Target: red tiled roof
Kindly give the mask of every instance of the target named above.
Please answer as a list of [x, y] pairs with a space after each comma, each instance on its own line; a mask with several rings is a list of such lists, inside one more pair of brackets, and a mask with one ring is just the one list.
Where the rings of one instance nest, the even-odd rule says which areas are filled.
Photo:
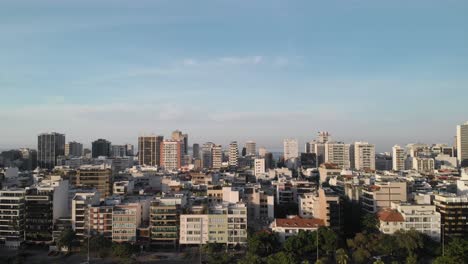
[[383, 210], [378, 213], [378, 217], [381, 221], [388, 222], [403, 222], [404, 220], [403, 215], [398, 212], [395, 210]]
[[276, 219], [276, 226], [279, 227], [289, 227], [306, 228], [310, 228], [326, 226], [323, 220], [321, 219], [314, 219], [316, 218], [308, 219], [302, 218], [298, 216], [296, 216], [293, 218], [280, 219], [280, 218]]

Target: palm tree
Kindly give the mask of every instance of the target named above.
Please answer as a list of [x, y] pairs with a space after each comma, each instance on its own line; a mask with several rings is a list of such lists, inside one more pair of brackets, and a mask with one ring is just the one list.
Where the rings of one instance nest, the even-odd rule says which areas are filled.
[[336, 262], [339, 264], [347, 264], [349, 260], [349, 256], [347, 255], [345, 250], [341, 248], [336, 251]]

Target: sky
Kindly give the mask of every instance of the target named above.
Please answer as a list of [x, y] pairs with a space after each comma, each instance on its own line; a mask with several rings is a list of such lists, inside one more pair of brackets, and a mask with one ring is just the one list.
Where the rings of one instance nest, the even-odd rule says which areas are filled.
[[65, 133], [67, 141], [79, 141], [88, 146], [94, 139], [105, 138], [115, 144], [136, 143], [138, 135], [159, 134], [169, 137], [172, 130], [178, 129], [189, 134], [190, 143], [211, 141], [225, 145], [234, 140], [241, 142], [252, 140], [272, 150], [281, 150], [283, 138], [297, 138], [302, 144], [315, 138], [318, 131], [329, 131], [335, 140], [348, 142], [367, 141], [376, 144], [377, 151], [390, 151], [392, 145], [415, 142], [452, 144], [457, 125], [468, 119], [468, 1], [395, 0], [389, 1], [361, 0], [294, 1], [264, 0], [151, 0], [83, 0], [79, 1], [47, 0], [1, 0], [0, 8], [0, 149], [36, 146], [38, 133], [54, 131]]

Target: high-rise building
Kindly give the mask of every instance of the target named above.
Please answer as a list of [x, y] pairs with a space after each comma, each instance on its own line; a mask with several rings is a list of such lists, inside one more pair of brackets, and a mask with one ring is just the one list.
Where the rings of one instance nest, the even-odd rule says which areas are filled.
[[161, 145], [161, 149], [160, 153], [161, 153], [160, 163], [159, 165], [163, 168], [168, 171], [177, 170], [182, 167], [183, 144], [183, 141], [171, 140], [164, 140]]
[[222, 150], [222, 146], [220, 145], [214, 145], [212, 149], [212, 169], [218, 170], [219, 169], [222, 167], [222, 157], [223, 155]]
[[83, 155], [83, 144], [76, 142], [72, 141], [74, 142], [69, 142], [69, 143], [65, 145], [65, 156], [80, 157]]
[[125, 144], [126, 150], [126, 156], [134, 156], [134, 145], [132, 144]]
[[273, 158], [273, 154], [270, 152], [266, 152], [264, 156], [265, 162], [265, 166], [266, 170], [273, 169], [275, 165]]
[[126, 157], [127, 155], [127, 149], [126, 145], [112, 145], [111, 148], [111, 156], [114, 157]]
[[351, 165], [357, 170], [375, 170], [375, 145], [367, 143], [368, 142], [355, 142], [353, 149], [354, 151], [354, 164]]
[[181, 131], [177, 130], [172, 132], [172, 140], [179, 141], [181, 141], [183, 145], [183, 154], [186, 155], [188, 154], [188, 134], [183, 134]]
[[336, 165], [340, 168], [346, 169], [350, 168], [350, 146], [351, 145], [340, 142], [329, 142], [325, 143], [325, 162], [327, 163], [331, 163]]
[[254, 161], [254, 175], [256, 176], [260, 175], [265, 174], [266, 171], [265, 160], [264, 158], [256, 158]]
[[328, 142], [331, 141], [331, 136], [328, 131], [327, 133], [326, 131], [324, 132], [319, 132], [318, 135], [317, 141], [318, 143], [322, 143], [323, 144]]
[[458, 196], [455, 194], [443, 193], [445, 194], [436, 194], [434, 198], [434, 204], [436, 207], [437, 212], [441, 213], [441, 217], [442, 235], [450, 237], [466, 237], [468, 234], [468, 196]]
[[93, 158], [97, 158], [101, 156], [110, 157], [111, 155], [111, 142], [108, 141], [104, 139], [99, 139], [93, 142], [92, 143], [92, 156]]
[[212, 167], [212, 149], [215, 144], [211, 142], [206, 142], [202, 147], [202, 162], [203, 168], [207, 169]]
[[458, 125], [457, 128], [457, 135], [456, 139], [457, 145], [457, 156], [459, 163], [461, 167], [468, 167], [468, 122], [467, 122], [462, 125]]
[[163, 136], [142, 136], [138, 138], [138, 157], [140, 165], [155, 166], [160, 166], [161, 156], [160, 158], [161, 144], [164, 140]]
[[113, 180], [111, 167], [103, 164], [104, 165], [84, 165], [80, 167], [77, 171], [76, 176], [73, 182], [76, 187], [83, 188], [92, 188], [96, 189], [99, 193], [100, 199], [103, 200], [108, 197], [112, 194], [112, 182]]
[[100, 201], [99, 192], [90, 190], [85, 192], [77, 192], [72, 199], [71, 204], [71, 214], [72, 228], [75, 232], [77, 237], [80, 241], [83, 241], [87, 232], [87, 221], [89, 225], [89, 222], [87, 218], [88, 216], [88, 206], [93, 206], [98, 205]]
[[400, 147], [399, 145], [395, 145], [392, 149], [392, 160], [393, 166], [392, 166], [394, 171], [398, 171], [405, 170], [405, 162], [406, 156], [404, 148]]
[[295, 139], [285, 139], [283, 143], [284, 151], [284, 158], [286, 161], [291, 159], [295, 159], [299, 157], [298, 141]]
[[247, 141], [245, 144], [246, 152], [246, 156], [256, 156], [256, 143], [252, 141]]
[[230, 143], [229, 150], [229, 166], [237, 167], [238, 165], [239, 152], [238, 145], [236, 141], [234, 141]]
[[0, 208], [0, 244], [1, 244], [10, 249], [18, 249], [24, 240], [25, 216], [25, 189], [8, 189], [0, 191], [0, 204], [3, 204]]
[[54, 168], [57, 163], [57, 157], [65, 155], [65, 135], [53, 132], [51, 133], [46, 133], [38, 135], [38, 166], [41, 168], [50, 169]]
[[151, 202], [150, 213], [150, 223], [151, 237], [152, 243], [157, 244], [170, 244], [176, 247], [179, 235], [179, 219], [181, 211], [181, 205], [175, 202], [171, 199], [159, 199]]
[[199, 144], [195, 143], [192, 148], [193, 156], [194, 159], [200, 159], [200, 148]]
[[267, 149], [264, 147], [260, 147], [259, 150], [259, 157], [262, 157], [263, 158], [267, 152]]

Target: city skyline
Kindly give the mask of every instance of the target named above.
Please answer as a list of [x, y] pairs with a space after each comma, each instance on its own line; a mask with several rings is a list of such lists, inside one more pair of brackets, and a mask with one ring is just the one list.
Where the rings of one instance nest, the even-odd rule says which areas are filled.
[[329, 131], [335, 139], [346, 142], [365, 141], [376, 145], [376, 151], [391, 151], [392, 145], [416, 142], [453, 144], [454, 125], [466, 122], [467, 77], [468, 38], [465, 32], [467, 3], [428, 1], [356, 2], [326, 1], [298, 1], [293, 3], [278, 1], [202, 1], [182, 4], [171, 1], [82, 1], [75, 3], [50, 0], [39, 3], [32, 1], [3, 1], [0, 13], [2, 48], [0, 52], [0, 89], [6, 98], [0, 107], [0, 119], [5, 125], [0, 132], [0, 149], [34, 147], [37, 134], [51, 130], [66, 134], [68, 139], [88, 144], [99, 138], [105, 138], [116, 144], [131, 143], [136, 145], [138, 135], [155, 133], [168, 136], [173, 129], [180, 129], [192, 135], [190, 143], [212, 141], [225, 147], [233, 140], [241, 142], [253, 140], [260, 146], [280, 150], [284, 138], [298, 138], [301, 150], [304, 142], [314, 139], [317, 131]]

